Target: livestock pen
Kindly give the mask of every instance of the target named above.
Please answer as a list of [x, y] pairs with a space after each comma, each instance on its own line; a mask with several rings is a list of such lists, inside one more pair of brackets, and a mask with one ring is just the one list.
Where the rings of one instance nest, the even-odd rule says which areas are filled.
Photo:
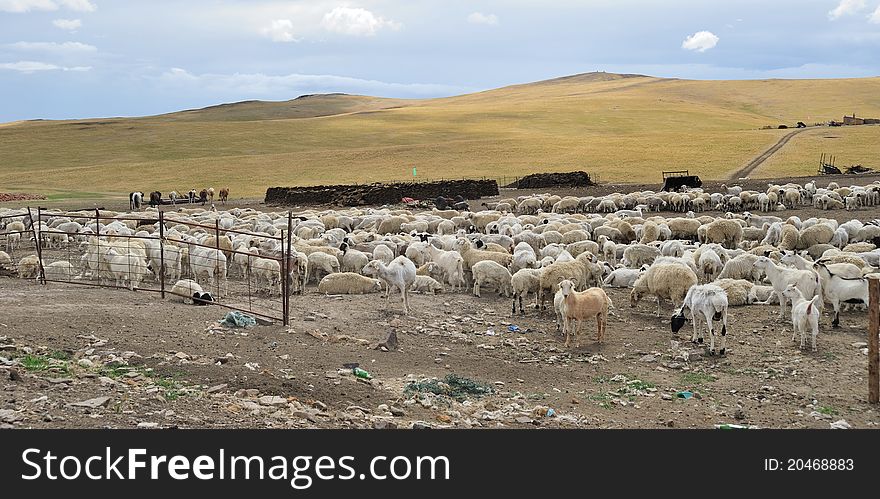
[[[290, 258], [295, 258], [290, 239], [292, 215], [287, 213], [287, 225], [276, 236], [221, 225], [219, 217], [208, 223], [187, 218], [184, 214], [160, 210], [137, 213], [113, 213], [98, 209], [85, 211], [29, 210], [5, 216], [7, 226], [13, 221], [21, 221], [25, 226], [11, 260], [16, 263], [21, 255], [35, 255], [38, 268], [33, 278], [41, 284], [53, 283], [127, 289], [158, 293], [161, 297], [192, 301], [192, 295], [185, 296], [173, 290], [177, 279], [191, 279], [211, 294], [210, 305], [243, 312], [271, 321], [289, 322], [289, 299], [292, 287]], [[268, 272], [255, 272], [255, 261], [262, 261]], [[245, 242], [233, 247], [232, 239]], [[17, 264], [10, 271], [21, 272]]]

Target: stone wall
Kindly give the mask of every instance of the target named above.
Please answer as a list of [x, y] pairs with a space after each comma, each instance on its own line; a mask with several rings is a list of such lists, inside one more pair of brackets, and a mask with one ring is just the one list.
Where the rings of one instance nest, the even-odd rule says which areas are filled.
[[518, 181], [506, 187], [510, 187], [520, 189], [532, 189], [554, 187], [583, 187], [590, 186], [595, 184], [587, 173], [582, 171], [573, 171], [575, 172], [555, 173], [539, 173], [528, 175], [519, 179]]

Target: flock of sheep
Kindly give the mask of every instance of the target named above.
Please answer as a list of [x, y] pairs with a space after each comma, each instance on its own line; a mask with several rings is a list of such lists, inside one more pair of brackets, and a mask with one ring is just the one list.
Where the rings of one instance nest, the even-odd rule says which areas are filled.
[[[228, 293], [227, 278], [246, 278], [268, 296], [281, 295], [284, 267], [290, 292], [302, 294], [313, 281], [320, 294], [385, 293], [386, 308], [391, 294], [400, 294], [404, 313], [410, 313], [409, 293], [468, 290], [478, 298], [486, 288], [512, 299], [512, 313], [525, 314], [524, 301], [534, 295], [536, 312], [541, 315], [550, 301], [568, 346], [572, 337], [579, 345], [578, 324], [596, 320], [598, 341], [604, 341], [607, 316], [614, 305], [603, 288], [629, 288], [632, 308], [649, 296], [656, 300], [658, 318], [666, 301], [672, 301], [671, 329], [678, 331], [689, 317], [693, 324], [693, 342], [704, 341], [698, 321], [707, 322], [710, 354], [725, 353], [729, 307], [757, 304], [778, 305], [780, 317], [789, 318], [803, 348], [809, 336], [815, 351], [821, 310], [831, 304], [833, 326], [838, 326], [842, 307], [868, 304], [867, 278], [880, 266], [880, 223], [786, 216], [781, 212], [811, 205], [821, 209], [855, 209], [880, 203], [880, 184], [844, 187], [831, 183], [823, 188], [813, 183], [770, 185], [761, 193], [723, 185], [721, 191], [645, 192], [579, 197], [532, 194], [483, 204], [484, 211], [441, 209], [417, 212], [392, 207], [305, 211], [293, 217], [290, 251], [282, 251], [289, 221], [287, 212], [263, 212], [243, 207], [223, 211], [183, 208], [167, 212], [161, 240], [155, 207], [134, 213], [102, 212], [99, 224], [92, 213], [45, 213], [35, 232], [44, 248], [77, 248], [79, 258], [42, 264], [49, 280], [93, 279], [134, 289], [163, 272], [178, 298], [204, 297], [203, 285], [221, 297]], [[0, 266], [14, 266], [10, 255], [32, 236], [24, 216], [1, 208]], [[18, 260], [17, 271], [21, 278], [38, 278], [40, 262], [33, 253]], [[723, 211], [724, 216], [700, 215], [705, 208]], [[210, 227], [220, 227], [219, 240]]]

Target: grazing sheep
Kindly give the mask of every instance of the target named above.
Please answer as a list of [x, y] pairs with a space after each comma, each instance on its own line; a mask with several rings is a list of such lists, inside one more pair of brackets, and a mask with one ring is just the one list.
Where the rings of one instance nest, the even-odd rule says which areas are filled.
[[806, 341], [807, 329], [809, 327], [812, 340], [812, 351], [817, 351], [816, 342], [816, 338], [818, 334], [818, 326], [820, 311], [819, 307], [821, 299], [818, 294], [808, 301], [801, 291], [793, 284], [789, 284], [782, 292], [783, 298], [779, 302], [784, 302], [786, 298], [792, 301], [791, 316], [793, 330], [792, 341], [795, 341], [796, 335], [800, 332], [800, 348], [803, 349]]
[[735, 257], [729, 260], [724, 266], [721, 272], [717, 277], [719, 279], [727, 278], [728, 279], [744, 279], [756, 282], [761, 278], [761, 271], [754, 265], [759, 256], [747, 253]]
[[623, 264], [629, 268], [639, 268], [643, 265], [653, 263], [656, 258], [660, 256], [660, 251], [658, 247], [641, 244], [634, 244], [629, 246], [624, 250], [623, 259]]
[[562, 295], [561, 308], [563, 319], [563, 330], [566, 338], [565, 347], [569, 347], [571, 336], [575, 337], [575, 349], [580, 346], [578, 331], [578, 326], [585, 320], [595, 317], [597, 324], [597, 334], [596, 341], [600, 343], [604, 342], [605, 333], [609, 309], [613, 306], [611, 300], [602, 288], [590, 288], [581, 292], [574, 291], [575, 284], [569, 280], [563, 280], [558, 284]]
[[534, 293], [536, 297], [536, 302], [535, 307], [538, 308], [537, 297], [538, 291], [540, 287], [540, 276], [543, 269], [537, 269], [523, 268], [514, 273], [511, 278], [511, 285], [513, 296], [513, 308], [512, 313], [516, 315], [516, 309], [517, 301], [519, 301], [520, 313], [524, 315], [523, 302], [523, 298], [529, 293]]
[[512, 276], [507, 268], [494, 261], [487, 260], [475, 263], [472, 269], [474, 283], [473, 292], [474, 296], [480, 297], [480, 292], [481, 286], [488, 284], [494, 284], [499, 296], [509, 296], [512, 294], [511, 281]]
[[322, 278], [318, 284], [318, 292], [326, 294], [362, 294], [378, 292], [382, 291], [381, 280], [366, 277], [354, 272], [340, 272], [329, 274]]
[[401, 256], [394, 259], [387, 265], [380, 261], [374, 260], [368, 263], [362, 270], [364, 274], [376, 276], [385, 283], [387, 289], [385, 297], [385, 306], [387, 309], [391, 288], [393, 287], [399, 290], [402, 298], [404, 313], [409, 315], [408, 294], [408, 290], [416, 280], [416, 268], [412, 261], [404, 256]]
[[513, 257], [511, 254], [477, 249], [474, 249], [469, 240], [462, 238], [458, 238], [453, 244], [453, 248], [459, 252], [463, 259], [463, 269], [472, 272], [472, 267], [477, 263], [481, 261], [493, 261], [504, 267], [509, 267], [512, 262]]
[[689, 289], [681, 307], [674, 313], [671, 323], [673, 332], [678, 332], [685, 321], [684, 308], [688, 308], [691, 312], [694, 331], [692, 343], [703, 342], [702, 330], [698, 326], [698, 314], [702, 314], [707, 324], [710, 340], [709, 354], [714, 356], [716, 352], [715, 345], [715, 333], [713, 329], [713, 320], [720, 320], [722, 324], [721, 333], [721, 345], [719, 354], [723, 356], [726, 352], [726, 343], [728, 300], [726, 293], [721, 287], [713, 284], [693, 285], [690, 289]]
[[657, 299], [657, 316], [659, 317], [664, 299], [670, 299], [676, 308], [681, 305], [690, 287], [698, 283], [696, 273], [686, 265], [672, 264], [655, 264], [637, 279], [630, 294], [631, 307], [635, 307], [642, 297], [653, 294]]
[[735, 249], [739, 244], [743, 237], [743, 228], [738, 221], [727, 219], [717, 219], [705, 225], [701, 225], [697, 232], [699, 240], [703, 243], [717, 243], [728, 249]]
[[307, 255], [308, 267], [307, 274], [310, 282], [314, 278], [315, 282], [319, 282], [324, 276], [340, 271], [340, 264], [337, 258], [322, 252], [315, 252]]

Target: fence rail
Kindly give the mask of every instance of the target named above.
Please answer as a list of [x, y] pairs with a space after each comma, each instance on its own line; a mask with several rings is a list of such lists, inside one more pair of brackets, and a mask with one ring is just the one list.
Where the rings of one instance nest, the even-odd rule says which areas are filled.
[[[191, 278], [212, 294], [214, 305], [289, 324], [291, 284], [290, 270], [295, 270], [289, 263], [294, 254], [291, 244], [292, 213], [288, 211], [286, 227], [274, 236], [233, 227], [221, 228], [219, 217], [211, 223], [174, 216], [177, 212], [158, 211], [157, 216], [141, 217], [111, 214], [97, 210], [93, 212], [29, 209], [4, 215], [0, 219], [0, 242], [5, 242], [13, 263], [10, 270], [22, 277], [34, 278], [39, 284], [54, 283], [155, 292], [163, 298], [168, 294], [193, 299], [172, 290], [177, 279]], [[67, 222], [77, 222], [83, 231], [66, 232], [56, 228]], [[25, 262], [24, 266], [15, 264], [23, 252], [35, 256], [36, 262]]]

